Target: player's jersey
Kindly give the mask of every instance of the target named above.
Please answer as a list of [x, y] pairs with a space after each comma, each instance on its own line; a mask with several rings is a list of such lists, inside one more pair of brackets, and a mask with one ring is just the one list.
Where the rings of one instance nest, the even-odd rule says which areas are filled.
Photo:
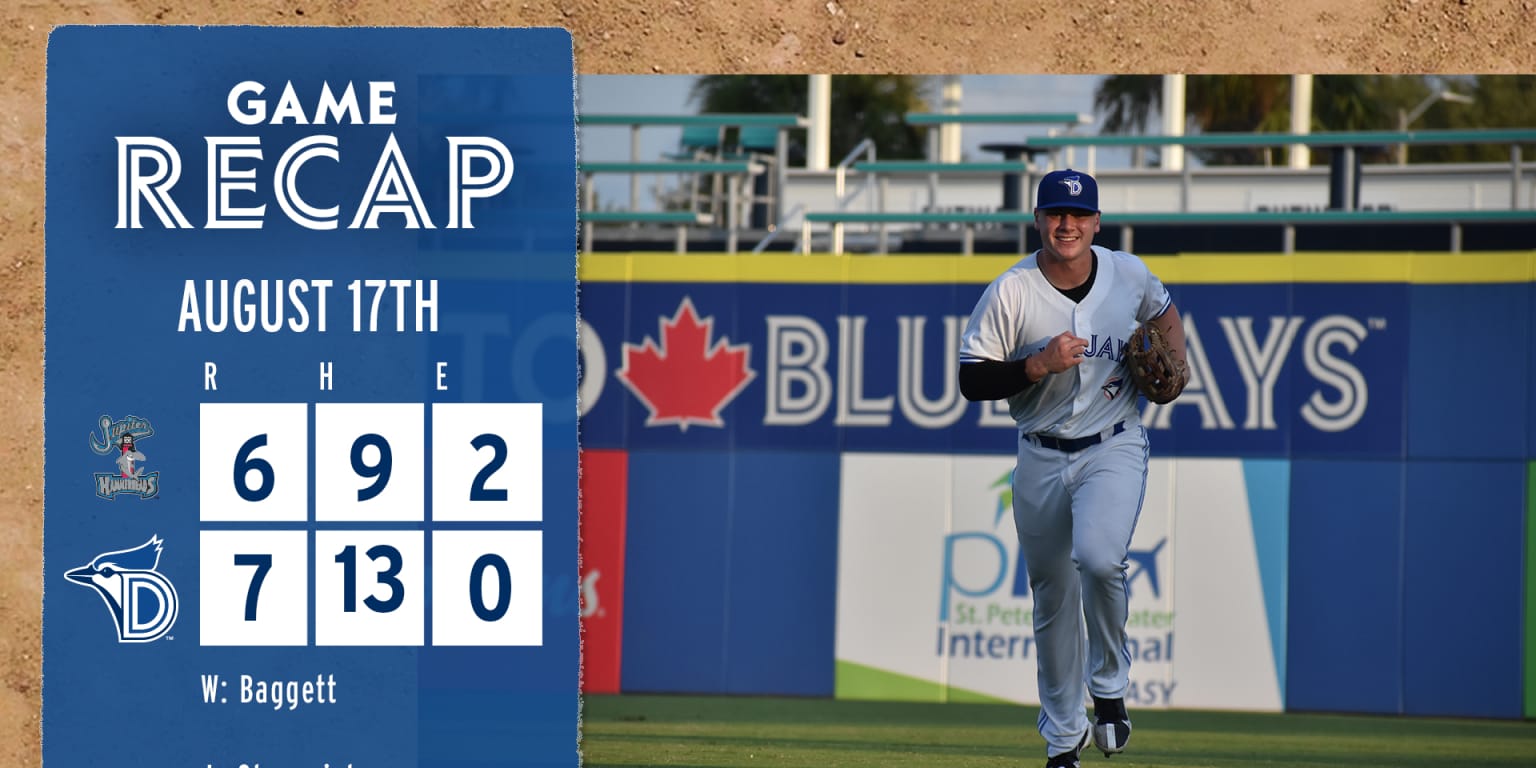
[[964, 332], [959, 357], [961, 363], [984, 361], [1014, 361], [1038, 352], [1053, 338], [1066, 330], [1089, 341], [1082, 363], [1061, 373], [1051, 374], [1008, 400], [1010, 413], [1022, 433], [1042, 433], [1063, 438], [1075, 438], [1101, 432], [1124, 419], [1129, 427], [1137, 422], [1137, 394], [1125, 363], [1125, 348], [1131, 332], [1141, 324], [1164, 313], [1172, 301], [1165, 287], [1136, 255], [1094, 245], [1098, 263], [1093, 285], [1080, 303], [1072, 301], [1051, 285], [1038, 268], [1038, 251], [1020, 261], [990, 284], [974, 309]]

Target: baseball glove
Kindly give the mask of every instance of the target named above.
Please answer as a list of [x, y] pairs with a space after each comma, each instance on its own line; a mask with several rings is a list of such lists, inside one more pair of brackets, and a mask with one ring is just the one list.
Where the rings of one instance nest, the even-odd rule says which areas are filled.
[[1131, 378], [1137, 387], [1154, 403], [1164, 404], [1172, 401], [1181, 393], [1188, 381], [1188, 374], [1186, 364], [1175, 355], [1163, 334], [1149, 322], [1137, 328], [1128, 340], [1127, 361]]

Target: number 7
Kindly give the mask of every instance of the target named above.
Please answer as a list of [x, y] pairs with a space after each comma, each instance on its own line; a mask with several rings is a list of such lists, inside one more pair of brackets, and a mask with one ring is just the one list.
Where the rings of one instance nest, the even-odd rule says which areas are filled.
[[244, 621], [256, 621], [258, 595], [265, 578], [272, 565], [272, 554], [234, 554], [234, 562], [235, 566], [257, 566], [248, 588], [245, 606]]

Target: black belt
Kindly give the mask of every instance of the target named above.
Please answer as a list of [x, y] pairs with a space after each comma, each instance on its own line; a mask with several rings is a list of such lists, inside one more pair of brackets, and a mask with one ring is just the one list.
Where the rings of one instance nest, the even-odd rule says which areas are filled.
[[1100, 433], [1072, 439], [1054, 437], [1049, 435], [1041, 434], [1033, 434], [1027, 435], [1043, 447], [1070, 453], [1077, 452], [1098, 444], [1125, 431], [1125, 421], [1117, 422], [1111, 429]]

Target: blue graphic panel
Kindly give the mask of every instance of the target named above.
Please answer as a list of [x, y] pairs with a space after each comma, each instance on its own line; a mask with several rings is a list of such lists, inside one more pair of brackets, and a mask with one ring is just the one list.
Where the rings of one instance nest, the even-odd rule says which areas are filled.
[[1404, 548], [1403, 601], [1404, 609], [1404, 710], [1405, 714], [1519, 718], [1522, 712], [1522, 644], [1524, 492], [1525, 466], [1523, 462], [1414, 462], [1408, 463]]
[[[1531, 284], [1413, 286], [1411, 339], [1406, 378], [1410, 394], [1407, 412], [1409, 456], [1421, 459], [1513, 459], [1525, 456], [1528, 430], [1523, 432], [1519, 425], [1532, 423], [1531, 389], [1533, 383], [1530, 352], [1536, 331]], [[1474, 378], [1451, 374], [1458, 367], [1448, 362], [1468, 348], [1466, 318], [1476, 318], [1479, 326], [1488, 329], [1486, 337], [1475, 342]], [[1469, 401], [1479, 404], [1475, 411], [1455, 405]]]
[[1399, 462], [1317, 461], [1299, 460], [1292, 463], [1288, 616], [1286, 708], [1291, 711], [1402, 713], [1404, 622], [1401, 605], [1403, 553], [1404, 466]]
[[495, 765], [518, 753], [526, 765], [575, 766], [579, 631], [576, 606], [575, 150], [572, 39], [562, 30], [63, 27], [50, 35], [48, 65], [44, 681], [44, 759], [48, 764], [265, 765]]

